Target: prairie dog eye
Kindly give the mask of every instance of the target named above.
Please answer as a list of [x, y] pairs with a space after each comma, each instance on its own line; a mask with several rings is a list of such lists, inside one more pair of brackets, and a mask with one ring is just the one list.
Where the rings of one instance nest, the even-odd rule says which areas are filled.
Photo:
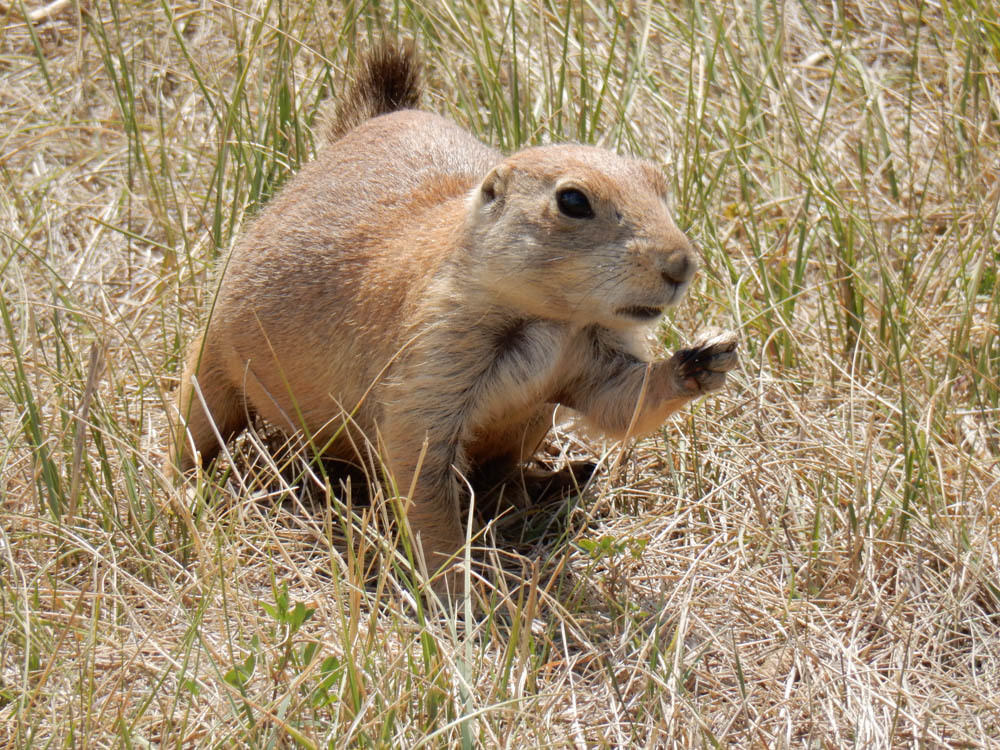
[[594, 217], [594, 212], [586, 195], [581, 191], [575, 188], [565, 188], [558, 191], [556, 195], [557, 203], [559, 209], [561, 213], [571, 218], [582, 219], [589, 219]]

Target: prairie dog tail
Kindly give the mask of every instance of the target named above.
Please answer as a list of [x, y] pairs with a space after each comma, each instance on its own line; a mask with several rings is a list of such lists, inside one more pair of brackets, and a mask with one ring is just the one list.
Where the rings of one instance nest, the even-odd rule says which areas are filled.
[[398, 110], [414, 108], [418, 105], [422, 90], [420, 63], [412, 43], [403, 43], [383, 41], [368, 51], [362, 59], [353, 81], [344, 97], [337, 105], [336, 114], [327, 131], [327, 140], [331, 142], [339, 139], [349, 131], [368, 119]]

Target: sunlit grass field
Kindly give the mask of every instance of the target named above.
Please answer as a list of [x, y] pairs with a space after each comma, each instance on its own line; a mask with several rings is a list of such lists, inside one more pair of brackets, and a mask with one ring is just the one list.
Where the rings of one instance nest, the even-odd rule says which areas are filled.
[[[0, 0], [0, 741], [11, 747], [992, 747], [1000, 738], [1000, 9], [997, 0], [793, 2], [388, 2]], [[710, 324], [740, 331], [742, 362], [725, 391], [694, 403], [651, 438], [626, 446], [557, 433], [550, 452], [601, 462], [582, 494], [487, 529], [498, 562], [524, 570], [524, 587], [495, 578], [485, 615], [466, 605], [451, 613], [416, 595], [396, 545], [389, 488], [345, 488], [305, 454], [289, 455], [258, 429], [183, 489], [163, 482], [167, 421], [184, 351], [212, 306], [215, 266], [254, 214], [314, 152], [360, 52], [382, 37], [414, 39], [425, 64], [426, 108], [445, 114], [499, 148], [575, 139], [659, 162], [672, 187], [675, 218], [701, 248], [703, 266], [687, 298], [659, 330], [667, 352]]]

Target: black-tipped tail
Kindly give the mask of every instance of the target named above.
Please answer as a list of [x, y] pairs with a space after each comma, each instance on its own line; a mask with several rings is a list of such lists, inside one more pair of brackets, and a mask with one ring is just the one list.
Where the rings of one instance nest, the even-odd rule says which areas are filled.
[[420, 76], [420, 63], [413, 44], [409, 42], [403, 43], [383, 42], [370, 50], [363, 58], [353, 83], [342, 100], [338, 103], [336, 116], [327, 131], [327, 140], [334, 141], [370, 118], [399, 110], [415, 108], [419, 103], [422, 91]]

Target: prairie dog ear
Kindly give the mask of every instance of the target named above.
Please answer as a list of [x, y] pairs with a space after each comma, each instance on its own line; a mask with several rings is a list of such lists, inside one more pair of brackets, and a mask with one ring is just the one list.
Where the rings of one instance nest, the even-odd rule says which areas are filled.
[[499, 164], [491, 170], [481, 184], [479, 191], [480, 204], [484, 207], [499, 206], [503, 204], [511, 169], [507, 164]]
[[668, 200], [670, 193], [669, 186], [661, 169], [651, 162], [643, 161], [640, 164], [650, 185], [662, 200]]

